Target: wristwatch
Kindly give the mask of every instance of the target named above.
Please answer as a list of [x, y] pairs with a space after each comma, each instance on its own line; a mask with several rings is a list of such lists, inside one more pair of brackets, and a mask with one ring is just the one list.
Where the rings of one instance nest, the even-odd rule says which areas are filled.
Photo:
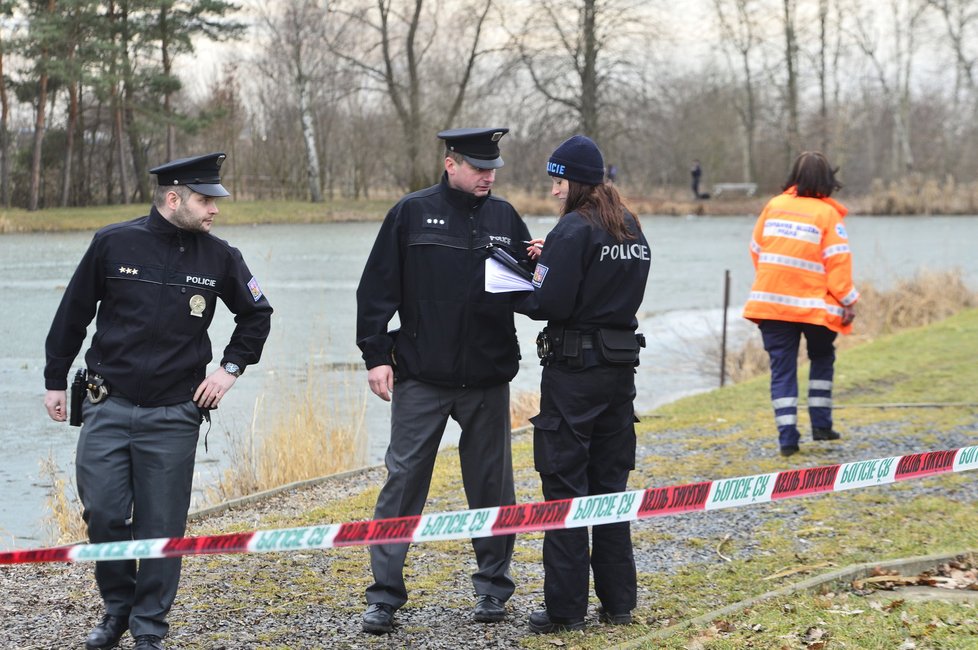
[[243, 371], [238, 365], [232, 362], [228, 362], [223, 365], [223, 369], [229, 374], [235, 377], [240, 377]]

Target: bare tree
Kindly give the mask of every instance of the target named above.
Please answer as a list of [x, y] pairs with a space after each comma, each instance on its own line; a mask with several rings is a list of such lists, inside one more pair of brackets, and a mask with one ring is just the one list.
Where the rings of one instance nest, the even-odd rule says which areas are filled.
[[622, 110], [625, 96], [641, 93], [640, 80], [650, 50], [643, 47], [654, 28], [644, 11], [650, 4], [629, 0], [537, 0], [522, 18], [522, 24], [512, 32], [513, 46], [534, 88], [551, 106], [563, 109], [577, 123], [574, 127], [598, 141], [605, 139], [615, 112]]
[[[346, 20], [339, 37], [332, 43], [332, 51], [364, 75], [367, 84], [378, 84], [393, 108], [400, 126], [406, 171], [405, 183], [410, 190], [419, 189], [431, 183], [431, 166], [423, 154], [426, 150], [422, 143], [431, 140], [431, 131], [452, 126], [465, 103], [478, 60], [487, 52], [483, 47], [484, 27], [494, 0], [465, 0], [456, 7], [456, 17], [465, 16], [470, 18], [443, 36], [439, 32], [449, 18], [437, 3], [426, 5], [425, 0], [352, 0], [348, 6], [337, 8], [337, 13]], [[461, 52], [454, 57], [438, 56], [436, 45], [443, 41], [442, 48], [457, 47]], [[436, 85], [427, 82], [447, 75], [451, 79]]]
[[754, 148], [758, 121], [757, 91], [755, 85], [755, 61], [756, 53], [761, 41], [756, 23], [759, 13], [757, 0], [713, 0], [716, 13], [725, 47], [729, 67], [733, 73], [741, 78], [742, 92], [735, 101], [743, 133], [742, 158], [742, 172], [745, 181], [752, 181], [756, 176], [756, 168]]
[[917, 36], [928, 5], [926, 0], [888, 0], [890, 29], [886, 40], [892, 43], [892, 51], [884, 51], [874, 24], [876, 17], [872, 12], [854, 12], [854, 34], [856, 43], [871, 65], [882, 93], [892, 114], [893, 124], [892, 156], [891, 160], [894, 177], [913, 171], [915, 167], [911, 136], [911, 81], [917, 45]]
[[801, 137], [799, 125], [798, 88], [798, 39], [796, 27], [796, 17], [797, 13], [796, 0], [782, 0], [783, 18], [783, 24], [785, 44], [786, 86], [785, 90], [787, 117], [787, 144], [790, 157], [800, 152], [801, 148]]
[[949, 42], [955, 57], [955, 80], [953, 98], [955, 108], [960, 105], [962, 92], [974, 93], [976, 88], [975, 69], [976, 57], [968, 53], [968, 46], [974, 39], [976, 35], [970, 32], [971, 28], [978, 23], [978, 7], [973, 0], [927, 0], [927, 4], [939, 12], [944, 21]]
[[290, 0], [282, 3], [269, 3], [263, 13], [263, 24], [270, 38], [263, 58], [259, 63], [259, 67], [269, 79], [275, 80], [283, 72], [290, 88], [289, 95], [295, 100], [305, 156], [305, 167], [310, 201], [319, 203], [323, 200], [316, 120], [317, 89], [324, 85], [328, 63], [324, 57], [328, 52], [326, 41], [328, 10], [327, 3], [314, 0]]
[[48, 68], [54, 55], [54, 49], [47, 26], [54, 22], [56, 15], [56, 0], [41, 0], [32, 7], [35, 13], [32, 26], [35, 30], [33, 53], [35, 57], [35, 62], [37, 77], [37, 95], [35, 99], [35, 116], [30, 174], [30, 183], [28, 205], [28, 210], [33, 211], [38, 210], [40, 193], [42, 148], [46, 130], [47, 108], [50, 74]]

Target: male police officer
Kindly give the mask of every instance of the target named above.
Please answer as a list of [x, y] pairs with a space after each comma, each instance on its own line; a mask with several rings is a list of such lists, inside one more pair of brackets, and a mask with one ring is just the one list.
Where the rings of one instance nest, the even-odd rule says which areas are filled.
[[[403, 197], [388, 213], [366, 264], [357, 293], [358, 307], [357, 340], [367, 367], [370, 390], [387, 401], [393, 392], [391, 437], [386, 459], [388, 478], [377, 500], [375, 518], [417, 515], [422, 512], [439, 443], [450, 415], [462, 428], [459, 449], [463, 482], [470, 509], [515, 503], [510, 447], [509, 384], [518, 369], [519, 354], [510, 295], [484, 292], [484, 264], [490, 242], [518, 249], [529, 236], [528, 228], [510, 204], [490, 194], [496, 169], [504, 165], [497, 144], [508, 128], [448, 130], [437, 134], [446, 144], [443, 176], [439, 184]], [[392, 631], [394, 611], [408, 600], [402, 572], [408, 544], [371, 545], [371, 564], [375, 582], [366, 591], [368, 607], [363, 617], [363, 631], [380, 634]], [[509, 572], [514, 536], [473, 539], [479, 570], [472, 576], [477, 599], [473, 618], [484, 623], [505, 618], [505, 602], [515, 590]], [[394, 313], [399, 314], [400, 332], [387, 331]]]
[[[54, 421], [66, 421], [66, 375], [86, 336], [86, 328], [97, 312], [96, 331], [85, 357], [89, 398], [83, 406], [84, 421], [76, 455], [77, 484], [91, 543], [184, 536], [190, 499], [196, 447], [203, 410], [215, 408], [247, 366], [258, 363], [269, 329], [272, 309], [238, 250], [208, 233], [218, 210], [214, 199], [230, 195], [220, 182], [219, 169], [226, 155], [215, 153], [173, 161], [153, 169], [159, 182], [150, 215], [99, 229], [68, 285], [46, 340], [45, 407]], [[181, 558], [96, 563], [95, 575], [105, 607], [105, 617], [86, 638], [86, 649], [113, 648], [128, 628], [139, 650], [159, 649], [169, 627], [165, 620], [178, 590]], [[205, 369], [213, 354], [207, 332], [220, 299], [235, 316], [236, 325], [218, 368], [205, 377]]]

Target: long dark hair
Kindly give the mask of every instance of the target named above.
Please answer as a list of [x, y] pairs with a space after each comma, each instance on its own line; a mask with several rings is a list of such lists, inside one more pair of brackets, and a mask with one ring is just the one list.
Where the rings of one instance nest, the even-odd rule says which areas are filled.
[[610, 184], [588, 185], [567, 179], [568, 191], [561, 212], [561, 217], [573, 211], [580, 213], [585, 219], [609, 232], [619, 243], [629, 239], [637, 239], [637, 234], [629, 229], [625, 216], [626, 212], [632, 214], [637, 229], [641, 231], [641, 225], [639, 221], [623, 202], [616, 188]]
[[842, 184], [835, 178], [838, 168], [833, 169], [825, 155], [817, 151], [804, 151], [795, 160], [787, 180], [782, 190], [786, 190], [792, 187], [796, 187], [797, 196], [805, 197], [824, 198], [830, 197], [834, 191], [842, 188]]

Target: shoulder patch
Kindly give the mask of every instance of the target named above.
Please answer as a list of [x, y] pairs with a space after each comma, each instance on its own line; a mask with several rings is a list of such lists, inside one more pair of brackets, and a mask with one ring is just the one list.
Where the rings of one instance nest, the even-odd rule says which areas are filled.
[[247, 286], [251, 293], [255, 302], [261, 299], [263, 294], [255, 277], [253, 276], [247, 284]]
[[549, 270], [548, 267], [538, 263], [536, 266], [534, 274], [531, 281], [534, 287], [541, 287]]
[[837, 224], [835, 229], [838, 236], [843, 239], [848, 239], [847, 231], [842, 223]]

